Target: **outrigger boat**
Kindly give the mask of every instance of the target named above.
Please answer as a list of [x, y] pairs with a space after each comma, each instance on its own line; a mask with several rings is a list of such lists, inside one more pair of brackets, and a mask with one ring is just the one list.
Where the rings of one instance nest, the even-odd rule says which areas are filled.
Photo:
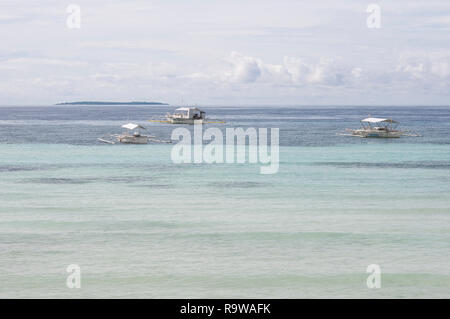
[[145, 127], [133, 123], [129, 123], [121, 126], [127, 130], [121, 134], [117, 134], [109, 135], [115, 139], [115, 141], [108, 140], [103, 138], [98, 138], [98, 140], [104, 143], [113, 144], [119, 143], [128, 144], [148, 144], [149, 141], [164, 143], [171, 143], [171, 141], [164, 141], [155, 139], [154, 140], [155, 136], [146, 135], [142, 135], [139, 130], [141, 129], [145, 130]]
[[206, 120], [205, 116], [205, 112], [200, 110], [200, 109], [192, 107], [183, 107], [176, 109], [174, 113], [167, 113], [166, 116], [167, 121], [172, 124], [186, 124], [203, 123], [204, 120]]
[[364, 138], [398, 138], [402, 136], [419, 136], [418, 134], [414, 134], [407, 131], [398, 130], [397, 127], [399, 122], [389, 118], [381, 118], [369, 117], [361, 120], [361, 129], [346, 129], [347, 134], [342, 134], [340, 135], [354, 136]]
[[226, 123], [223, 121], [207, 121], [206, 119], [205, 112], [195, 107], [181, 107], [176, 109], [174, 113], [167, 113], [164, 120], [148, 120], [151, 122], [156, 122], [174, 124], [197, 124], [220, 123]]

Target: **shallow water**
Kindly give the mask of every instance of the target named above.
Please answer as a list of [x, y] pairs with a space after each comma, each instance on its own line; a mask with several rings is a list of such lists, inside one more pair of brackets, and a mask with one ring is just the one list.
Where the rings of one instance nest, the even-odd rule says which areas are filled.
[[[208, 117], [227, 120], [227, 124], [219, 127], [280, 127], [280, 168], [276, 175], [259, 175], [260, 164], [173, 164], [170, 157], [172, 145], [104, 145], [95, 141], [100, 135], [121, 132], [117, 128], [128, 120], [147, 125], [151, 133], [166, 140], [175, 126], [144, 122], [172, 109], [167, 107], [96, 107], [0, 107], [0, 297], [52, 297], [223, 298], [227, 297], [318, 298], [359, 297], [365, 298], [450, 297], [450, 135], [450, 108], [399, 107], [395, 108], [206, 108]], [[347, 127], [358, 127], [358, 120], [370, 114], [374, 116], [390, 116], [401, 121], [404, 126], [423, 135], [392, 140], [362, 139], [335, 135]], [[382, 272], [382, 289], [368, 289], [366, 267], [378, 263]], [[82, 289], [68, 289], [66, 266], [76, 264], [81, 267]]]

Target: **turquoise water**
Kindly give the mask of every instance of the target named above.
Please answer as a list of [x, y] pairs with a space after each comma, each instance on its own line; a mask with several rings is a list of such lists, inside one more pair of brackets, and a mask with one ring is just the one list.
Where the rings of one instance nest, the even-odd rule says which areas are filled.
[[[323, 133], [311, 142], [288, 146], [295, 138], [294, 132], [281, 130], [280, 171], [273, 175], [259, 175], [259, 164], [173, 164], [170, 159], [171, 145], [102, 145], [95, 142], [97, 135], [88, 133], [86, 120], [59, 126], [52, 122], [59, 134], [57, 143], [42, 142], [49, 139], [42, 128], [29, 140], [13, 141], [15, 132], [7, 129], [17, 125], [17, 119], [6, 119], [1, 128], [10, 134], [0, 147], [0, 297], [78, 298], [82, 297], [129, 298], [242, 298], [246, 297], [279, 298], [450, 298], [450, 146], [440, 134], [394, 141], [366, 140], [331, 136], [337, 140], [330, 145]], [[377, 263], [381, 269], [382, 288], [368, 290], [366, 267]], [[77, 263], [81, 268], [81, 289], [68, 289], [66, 266]], [[65, 135], [75, 139], [75, 132], [66, 128], [73, 125], [83, 133], [79, 143], [63, 143]], [[445, 131], [448, 121], [432, 127], [433, 132]], [[29, 121], [30, 129], [43, 123]], [[111, 124], [104, 119], [96, 124], [107, 126]], [[319, 128], [332, 125], [318, 121]], [[166, 130], [170, 128], [155, 125], [155, 129]]]
[[[288, 297], [449, 297], [450, 233], [450, 172], [448, 168], [449, 145], [418, 146], [407, 144], [334, 146], [318, 148], [298, 147], [281, 147], [279, 174], [260, 175], [257, 166], [248, 164], [191, 164], [177, 165], [169, 163], [171, 145], [129, 146], [90, 146], [35, 144], [31, 145], [0, 145], [2, 157], [0, 167], [10, 167], [1, 178], [0, 237], [1, 297]], [[374, 263], [380, 265], [382, 272], [382, 289], [373, 290], [366, 287], [366, 266]], [[67, 289], [65, 268], [70, 264], [79, 264], [82, 272], [82, 289]], [[427, 162], [430, 167], [414, 165]]]

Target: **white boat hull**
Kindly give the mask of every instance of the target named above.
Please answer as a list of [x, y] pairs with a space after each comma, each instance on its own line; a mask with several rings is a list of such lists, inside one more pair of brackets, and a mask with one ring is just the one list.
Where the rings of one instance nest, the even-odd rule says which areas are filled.
[[174, 118], [168, 117], [167, 119], [168, 123], [173, 124], [188, 124], [192, 125], [195, 124], [203, 124], [204, 119], [200, 119], [184, 118]]
[[395, 131], [375, 130], [368, 130], [361, 129], [357, 130], [351, 130], [352, 135], [364, 138], [397, 138], [401, 137], [404, 133], [405, 132], [399, 131]]
[[135, 136], [125, 135], [121, 135], [117, 137], [118, 142], [125, 144], [148, 144], [148, 137], [146, 136]]

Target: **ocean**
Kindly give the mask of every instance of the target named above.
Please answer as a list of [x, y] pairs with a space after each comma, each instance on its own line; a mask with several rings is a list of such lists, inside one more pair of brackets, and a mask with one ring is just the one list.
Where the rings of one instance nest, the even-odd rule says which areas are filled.
[[[167, 141], [174, 129], [181, 126], [147, 121], [159, 118], [176, 107], [169, 106], [4, 106], [0, 107], [0, 298], [450, 298], [450, 107], [202, 107], [210, 119], [224, 120], [227, 124], [208, 124], [204, 127], [279, 128], [280, 155], [279, 172], [271, 175], [259, 174], [260, 163], [219, 164], [176, 164], [170, 159], [173, 145], [153, 143], [146, 145], [112, 145], [100, 143], [96, 138], [109, 134], [120, 133], [122, 124], [133, 122], [143, 125], [151, 135]], [[400, 127], [416, 132], [422, 136], [395, 139], [366, 139], [337, 135], [346, 128], [359, 128], [359, 120], [369, 115], [393, 118], [401, 122]], [[369, 288], [367, 267], [372, 264], [379, 265], [381, 288]], [[77, 265], [80, 270], [80, 288], [68, 288], [68, 265]]]

